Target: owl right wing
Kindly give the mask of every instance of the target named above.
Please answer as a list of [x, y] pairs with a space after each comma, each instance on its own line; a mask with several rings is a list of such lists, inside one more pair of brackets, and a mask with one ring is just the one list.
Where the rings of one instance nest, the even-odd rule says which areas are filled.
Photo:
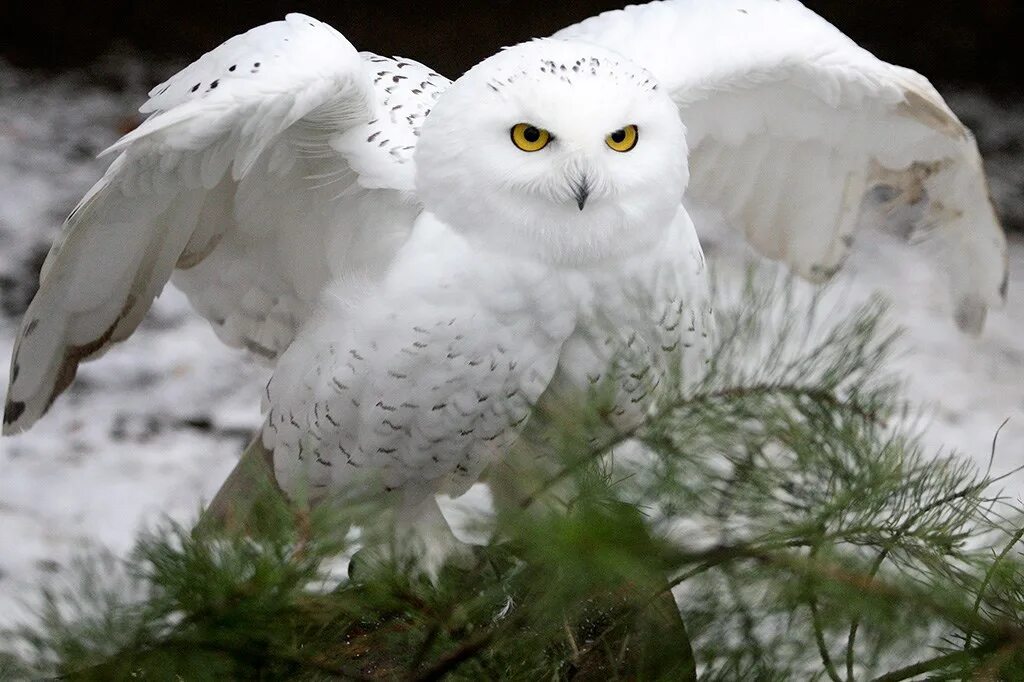
[[936, 246], [941, 266], [949, 276], [955, 320], [964, 331], [980, 332], [988, 307], [1001, 305], [1006, 297], [1007, 269], [1006, 239], [992, 207], [977, 145], [969, 130], [960, 122], [925, 77], [876, 58], [797, 0], [665, 0], [608, 12], [558, 32], [554, 37], [591, 42], [617, 51], [650, 70], [675, 101], [687, 130], [691, 178], [686, 197], [691, 204], [717, 211], [763, 255], [785, 262], [807, 278], [822, 281], [839, 269], [861, 227], [883, 227], [904, 238]]
[[171, 276], [226, 343], [247, 348], [272, 362], [287, 347], [326, 283], [342, 274], [381, 269], [405, 240], [420, 209], [413, 194], [413, 152], [420, 123], [448, 81], [418, 63], [358, 53], [334, 28], [303, 15], [291, 14], [284, 20], [261, 26], [227, 41], [154, 89], [140, 111], [152, 115], [107, 151], [120, 153], [108, 170], [74, 210], [42, 267], [40, 288], [25, 315], [14, 349], [3, 433], [21, 432], [39, 418], [73, 379], [79, 363], [99, 355], [132, 333]]

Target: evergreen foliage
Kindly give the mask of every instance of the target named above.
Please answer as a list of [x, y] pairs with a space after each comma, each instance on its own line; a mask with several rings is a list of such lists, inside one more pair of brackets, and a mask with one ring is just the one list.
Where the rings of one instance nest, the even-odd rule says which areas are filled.
[[602, 423], [600, 399], [567, 408], [544, 439], [562, 460], [561, 471], [518, 505], [504, 505], [488, 524], [489, 537], [472, 568], [445, 567], [436, 585], [416, 574], [398, 552], [359, 555], [351, 581], [337, 576], [338, 557], [354, 551], [348, 525], [368, 524], [363, 541], [374, 536], [372, 504], [298, 514], [271, 496], [258, 510], [259, 532], [249, 539], [169, 525], [144, 535], [127, 561], [97, 559], [81, 567], [75, 589], [46, 594], [38, 623], [7, 634], [0, 674], [5, 679], [53, 676], [75, 680], [146, 679], [467, 679], [876, 680], [1024, 679], [1024, 573], [1021, 512], [996, 492], [1000, 479], [953, 456], [931, 456], [903, 426], [911, 416], [886, 368], [897, 335], [886, 330], [884, 305], [872, 302], [850, 318], [835, 319], [817, 302], [801, 305], [790, 287], [758, 287], [752, 277], [741, 296], [720, 295], [720, 343], [706, 381], [682, 391], [634, 432], [595, 447], [593, 435]]

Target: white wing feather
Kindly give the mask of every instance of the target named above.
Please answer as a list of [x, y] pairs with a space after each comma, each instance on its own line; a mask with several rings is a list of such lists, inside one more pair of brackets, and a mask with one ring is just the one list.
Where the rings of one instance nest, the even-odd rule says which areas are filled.
[[327, 281], [350, 270], [373, 270], [391, 258], [408, 234], [419, 209], [410, 195], [413, 185], [412, 151], [420, 122], [447, 81], [419, 64], [358, 53], [334, 28], [303, 15], [291, 14], [284, 20], [261, 26], [226, 42], [153, 90], [141, 111], [152, 115], [107, 151], [120, 154], [71, 215], [42, 268], [40, 289], [26, 313], [15, 349], [4, 420], [4, 433], [21, 431], [37, 420], [73, 379], [79, 362], [96, 356], [131, 334], [176, 268], [174, 279], [226, 343], [248, 348], [272, 360], [287, 347]]
[[[20, 431], [33, 423], [72, 380], [78, 364], [130, 335], [171, 274], [224, 340], [273, 359], [287, 347], [326, 282], [350, 271], [379, 271], [406, 238], [416, 215], [411, 154], [420, 122], [447, 81], [418, 64], [357, 53], [335, 29], [300, 14], [233, 38], [157, 88], [141, 110], [154, 115], [111, 149], [121, 154], [72, 214], [43, 267], [41, 288], [25, 317], [13, 358], [3, 431]], [[1005, 238], [992, 210], [975, 142], [924, 77], [876, 59], [795, 0], [669, 0], [607, 13], [556, 34], [610, 46], [649, 68], [674, 95], [689, 130], [691, 176], [687, 200], [715, 208], [744, 230], [754, 247], [813, 278], [825, 278], [840, 266], [858, 225], [874, 220], [942, 245], [961, 328], [980, 331], [986, 309], [1005, 299]]]
[[796, 0], [667, 0], [605, 13], [557, 33], [554, 37], [589, 41], [619, 51], [652, 71], [677, 101], [689, 135], [691, 181], [686, 197], [690, 203], [719, 211], [764, 255], [786, 262], [806, 277], [823, 280], [840, 268], [858, 226], [874, 223], [915, 240], [928, 239], [939, 246], [945, 269], [950, 273], [956, 321], [963, 330], [979, 333], [988, 307], [1003, 304], [1006, 292], [1006, 238], [991, 206], [976, 141], [923, 76], [877, 59]]

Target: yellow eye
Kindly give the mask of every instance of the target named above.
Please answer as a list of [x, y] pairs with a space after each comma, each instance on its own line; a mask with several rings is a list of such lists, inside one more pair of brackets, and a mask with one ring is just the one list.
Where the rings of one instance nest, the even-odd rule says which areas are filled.
[[613, 132], [606, 137], [606, 143], [608, 147], [618, 152], [627, 152], [633, 149], [636, 145], [638, 141], [638, 129], [636, 125], [630, 125]]
[[533, 152], [541, 150], [549, 143], [551, 136], [547, 131], [526, 123], [519, 123], [512, 127], [511, 131], [511, 138], [516, 147], [523, 151], [529, 152]]

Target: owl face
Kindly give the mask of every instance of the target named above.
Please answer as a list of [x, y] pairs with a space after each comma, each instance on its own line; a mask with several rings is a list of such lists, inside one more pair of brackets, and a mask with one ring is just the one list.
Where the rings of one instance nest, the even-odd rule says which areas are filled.
[[687, 180], [685, 137], [677, 108], [649, 73], [614, 53], [588, 45], [556, 40], [539, 40], [506, 49], [475, 67], [443, 94], [424, 123], [416, 153], [418, 190], [428, 210], [468, 237], [501, 249], [527, 253], [558, 262], [584, 262], [623, 252], [654, 240], [677, 212]]

